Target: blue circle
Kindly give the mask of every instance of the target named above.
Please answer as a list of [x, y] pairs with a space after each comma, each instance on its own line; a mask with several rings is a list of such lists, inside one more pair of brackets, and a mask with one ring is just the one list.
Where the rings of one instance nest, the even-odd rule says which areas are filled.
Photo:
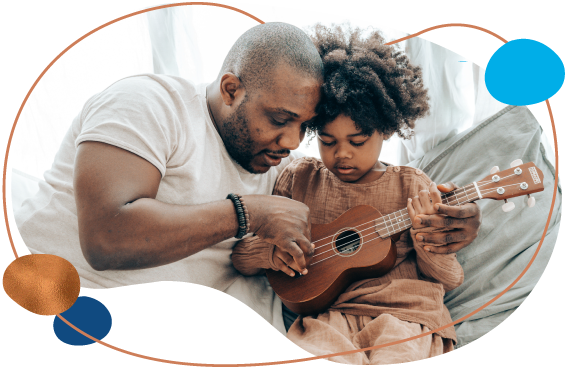
[[496, 100], [509, 105], [529, 105], [538, 103], [550, 98], [560, 89], [564, 82], [565, 72], [563, 63], [557, 54], [544, 44], [530, 39], [518, 39], [506, 43], [495, 52], [489, 62], [485, 74], [485, 81], [487, 89]]
[[[102, 303], [95, 299], [86, 296], [82, 296], [77, 298], [76, 302], [67, 310], [60, 314], [68, 321], [84, 332], [100, 340], [104, 338], [111, 329], [112, 321], [111, 315], [107, 308]], [[69, 326], [56, 315], [54, 321], [53, 328], [56, 335], [61, 341], [70, 345], [78, 346], [91, 344], [95, 342], [79, 333]]]

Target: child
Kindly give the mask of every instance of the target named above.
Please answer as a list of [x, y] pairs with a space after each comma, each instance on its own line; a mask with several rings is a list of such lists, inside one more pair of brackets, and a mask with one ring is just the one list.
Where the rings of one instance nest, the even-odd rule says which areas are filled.
[[[354, 206], [365, 204], [373, 206], [385, 215], [407, 207], [411, 218], [419, 214], [432, 214], [436, 203], [441, 203], [440, 195], [428, 177], [418, 169], [391, 165], [378, 161], [383, 141], [396, 132], [403, 138], [408, 138], [416, 120], [428, 112], [427, 91], [423, 86], [420, 69], [409, 64], [408, 57], [386, 45], [378, 31], [364, 39], [358, 29], [345, 31], [338, 27], [330, 29], [317, 25], [313, 39], [323, 59], [325, 78], [318, 118], [308, 126], [308, 132], [317, 136], [321, 160], [301, 157], [287, 166], [276, 182], [273, 194], [287, 197], [305, 203], [310, 208], [311, 224], [329, 223]], [[444, 293], [460, 285], [463, 280], [463, 272], [454, 254], [436, 254], [425, 251], [423, 245], [414, 239], [415, 229], [403, 233], [397, 244], [397, 259], [395, 267], [385, 276], [354, 282], [325, 313], [298, 317], [289, 330], [286, 337], [316, 356], [369, 347], [396, 341], [425, 333], [452, 322], [450, 315], [443, 302]], [[456, 340], [455, 328], [451, 327], [420, 338], [384, 348], [329, 358], [333, 361], [354, 364], [390, 364], [423, 359], [452, 350]], [[235, 247], [232, 256], [233, 263], [240, 272], [251, 275], [270, 268], [294, 275], [291, 269], [299, 269], [290, 255], [256, 237], [241, 240]]]

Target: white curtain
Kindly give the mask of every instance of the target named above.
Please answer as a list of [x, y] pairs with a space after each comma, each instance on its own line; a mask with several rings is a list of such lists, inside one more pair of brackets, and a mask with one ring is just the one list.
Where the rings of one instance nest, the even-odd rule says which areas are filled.
[[152, 51], [154, 69], [154, 73], [159, 74], [175, 75], [190, 80], [195, 83], [200, 83], [205, 82], [203, 71], [203, 57], [198, 40], [198, 34], [194, 26], [193, 17], [193, 7], [189, 6], [184, 6], [180, 7], [167, 8], [147, 13]]
[[461, 56], [447, 49], [418, 37], [406, 41], [405, 52], [413, 63], [422, 67], [424, 84], [429, 89], [430, 103], [430, 115], [416, 121], [415, 136], [410, 140], [400, 141], [398, 162], [404, 164], [419, 158], [442, 142], [485, 120], [506, 106], [493, 98], [486, 88], [484, 81], [484, 70]]
[[69, 128], [74, 117], [78, 115], [88, 98], [104, 89], [117, 80], [130, 75], [153, 72], [152, 56], [147, 17], [143, 14], [132, 17], [109, 26], [91, 35], [73, 47], [56, 62], [42, 78], [32, 93], [23, 110], [15, 131], [9, 159], [10, 167], [37, 178], [43, 178], [43, 172], [50, 168], [63, 137]]

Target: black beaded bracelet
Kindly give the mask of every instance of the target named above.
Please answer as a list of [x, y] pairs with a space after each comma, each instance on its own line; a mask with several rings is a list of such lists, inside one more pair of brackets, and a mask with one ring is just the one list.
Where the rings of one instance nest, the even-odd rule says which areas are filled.
[[237, 215], [238, 222], [239, 228], [238, 232], [235, 238], [240, 239], [244, 237], [248, 233], [250, 225], [249, 222], [249, 217], [247, 209], [240, 195], [231, 193], [225, 198], [233, 201]]

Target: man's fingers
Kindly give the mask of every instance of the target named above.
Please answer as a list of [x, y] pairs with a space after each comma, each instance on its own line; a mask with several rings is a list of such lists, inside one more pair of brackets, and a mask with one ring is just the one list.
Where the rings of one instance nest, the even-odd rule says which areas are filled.
[[426, 233], [417, 233], [415, 237], [416, 237], [417, 241], [423, 242], [429, 244], [449, 245], [449, 244], [466, 241], [468, 237], [468, 232], [460, 230], [455, 230], [453, 231], [442, 232]]
[[306, 264], [305, 269], [309, 264], [309, 263], [312, 258], [314, 254], [315, 249], [314, 245], [307, 240], [306, 239], [302, 239], [296, 241], [299, 246], [304, 254], [304, 259]]
[[439, 205], [438, 213], [446, 215], [450, 217], [457, 218], [466, 218], [475, 217], [480, 215], [480, 209], [476, 204], [472, 203], [467, 203], [469, 204], [465, 204], [457, 206]]
[[[305, 250], [309, 251], [311, 248], [311, 254], [313, 254], [313, 248], [308, 240], [305, 242], [299, 241], [295, 242], [291, 242], [282, 250], [291, 255], [298, 267], [298, 271], [303, 274], [306, 274], [307, 270], [306, 271], [307, 262], [305, 256]], [[297, 242], [301, 242], [300, 246]]]
[[469, 242], [456, 242], [458, 243], [453, 243], [448, 245], [440, 246], [427, 245], [423, 248], [429, 252], [439, 254], [446, 254], [455, 253], [457, 252], [469, 244]]
[[285, 251], [277, 249], [275, 252], [276, 257], [279, 259], [289, 268], [299, 272], [300, 273], [305, 274], [307, 273], [302, 273], [303, 270], [289, 253]]
[[275, 262], [275, 264], [279, 269], [279, 270], [288, 275], [292, 277], [296, 276], [295, 275], [294, 271], [289, 268], [281, 259], [277, 258], [274, 262]]

